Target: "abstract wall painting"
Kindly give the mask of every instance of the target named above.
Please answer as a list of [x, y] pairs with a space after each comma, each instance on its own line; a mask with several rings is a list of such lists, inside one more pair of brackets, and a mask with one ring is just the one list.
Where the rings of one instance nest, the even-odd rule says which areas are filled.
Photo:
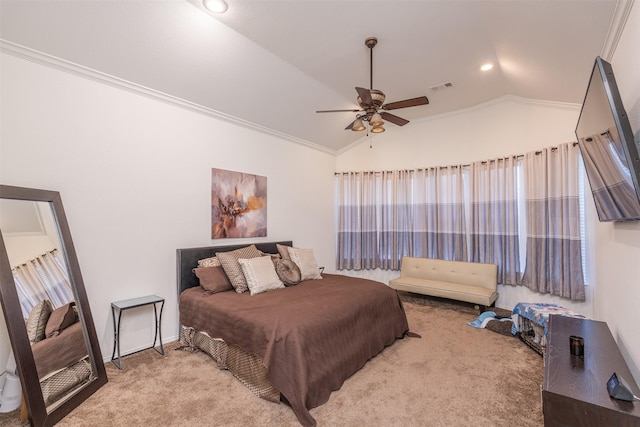
[[211, 239], [234, 238], [263, 237], [267, 236], [267, 177], [238, 172], [212, 168], [211, 199]]

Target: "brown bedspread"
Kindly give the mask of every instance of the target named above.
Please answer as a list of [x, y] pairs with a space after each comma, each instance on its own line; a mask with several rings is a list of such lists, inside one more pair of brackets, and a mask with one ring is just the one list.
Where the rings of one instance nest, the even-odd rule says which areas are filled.
[[213, 337], [221, 338], [230, 345], [236, 345], [260, 358], [266, 366], [271, 384], [281, 392], [291, 405], [299, 421], [306, 426], [315, 426], [316, 422], [309, 413], [310, 409], [326, 403], [332, 391], [339, 389], [346, 379], [363, 366], [366, 362], [408, 331], [408, 325], [402, 304], [395, 291], [381, 283], [363, 279], [337, 275], [323, 274], [323, 279], [305, 281], [295, 286], [271, 291], [252, 296], [247, 292], [242, 294], [230, 291], [209, 295], [200, 287], [191, 288], [180, 294], [180, 321], [182, 325], [206, 332]]
[[88, 355], [80, 322], [77, 322], [66, 328], [58, 335], [53, 337], [47, 338], [32, 345], [32, 351], [39, 379], [41, 379], [47, 375], [58, 370], [72, 365]]

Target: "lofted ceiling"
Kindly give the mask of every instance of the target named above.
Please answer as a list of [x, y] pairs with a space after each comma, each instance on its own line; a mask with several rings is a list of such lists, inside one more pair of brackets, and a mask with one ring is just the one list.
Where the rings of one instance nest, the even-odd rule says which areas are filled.
[[[0, 0], [0, 33], [3, 51], [20, 52], [21, 56], [55, 61], [90, 72], [108, 76], [179, 99], [204, 111], [332, 152], [339, 152], [364, 137], [364, 133], [343, 130], [355, 117], [354, 113], [315, 114], [316, 110], [357, 108], [355, 86], [369, 87], [369, 51], [363, 40], [372, 35], [379, 39], [373, 53], [373, 86], [384, 91], [389, 102], [426, 95], [431, 104], [392, 112], [411, 121], [469, 107], [506, 95], [564, 103], [581, 104], [595, 56], [604, 55], [620, 24], [615, 21], [623, 3], [613, 0], [485, 0], [359, 1], [300, 0], [294, 1], [228, 0], [229, 12], [214, 16], [205, 12], [199, 0], [102, 0]], [[480, 66], [488, 61], [494, 64], [492, 71], [480, 72]], [[449, 82], [453, 86], [442, 91], [430, 88]]]

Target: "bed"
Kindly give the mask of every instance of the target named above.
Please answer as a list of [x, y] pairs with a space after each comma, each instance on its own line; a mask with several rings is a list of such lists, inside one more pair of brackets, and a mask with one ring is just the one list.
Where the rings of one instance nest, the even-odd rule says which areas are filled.
[[[322, 273], [322, 280], [304, 280], [297, 285], [253, 295], [248, 292], [238, 293], [232, 290], [212, 294], [203, 289], [193, 271], [199, 259], [211, 257], [217, 252], [231, 251], [249, 245], [243, 245], [182, 249], [177, 250], [179, 304], [182, 342], [211, 354], [221, 368], [227, 368], [255, 393], [274, 401], [274, 393], [289, 403], [301, 424], [305, 426], [315, 426], [316, 422], [308, 410], [326, 403], [332, 391], [339, 389], [346, 380], [383, 349], [408, 332], [408, 325], [404, 309], [396, 291], [381, 283], [365, 279]], [[260, 243], [255, 246], [266, 254], [278, 254], [275, 243]], [[277, 243], [292, 247], [292, 241]]]
[[87, 382], [92, 378], [92, 372], [87, 353], [81, 323], [76, 320], [72, 325], [65, 328], [57, 335], [38, 341], [32, 345], [32, 352], [36, 366], [45, 405], [51, 405], [58, 401], [65, 395], [71, 392]]

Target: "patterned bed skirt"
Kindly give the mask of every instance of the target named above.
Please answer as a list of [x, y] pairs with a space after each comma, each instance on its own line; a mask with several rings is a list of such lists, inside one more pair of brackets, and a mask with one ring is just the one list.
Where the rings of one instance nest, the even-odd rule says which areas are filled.
[[267, 377], [267, 369], [259, 358], [234, 345], [229, 346], [221, 339], [211, 337], [204, 332], [199, 332], [192, 328], [180, 326], [180, 349], [192, 352], [201, 351], [211, 356], [219, 369], [227, 369], [242, 383], [252, 391], [256, 396], [272, 402], [280, 403], [280, 392], [271, 385]]
[[61, 399], [66, 395], [73, 392], [78, 388], [93, 379], [91, 365], [87, 357], [66, 368], [60, 370], [44, 377], [40, 382], [42, 392], [45, 405], [48, 406], [62, 400]]

